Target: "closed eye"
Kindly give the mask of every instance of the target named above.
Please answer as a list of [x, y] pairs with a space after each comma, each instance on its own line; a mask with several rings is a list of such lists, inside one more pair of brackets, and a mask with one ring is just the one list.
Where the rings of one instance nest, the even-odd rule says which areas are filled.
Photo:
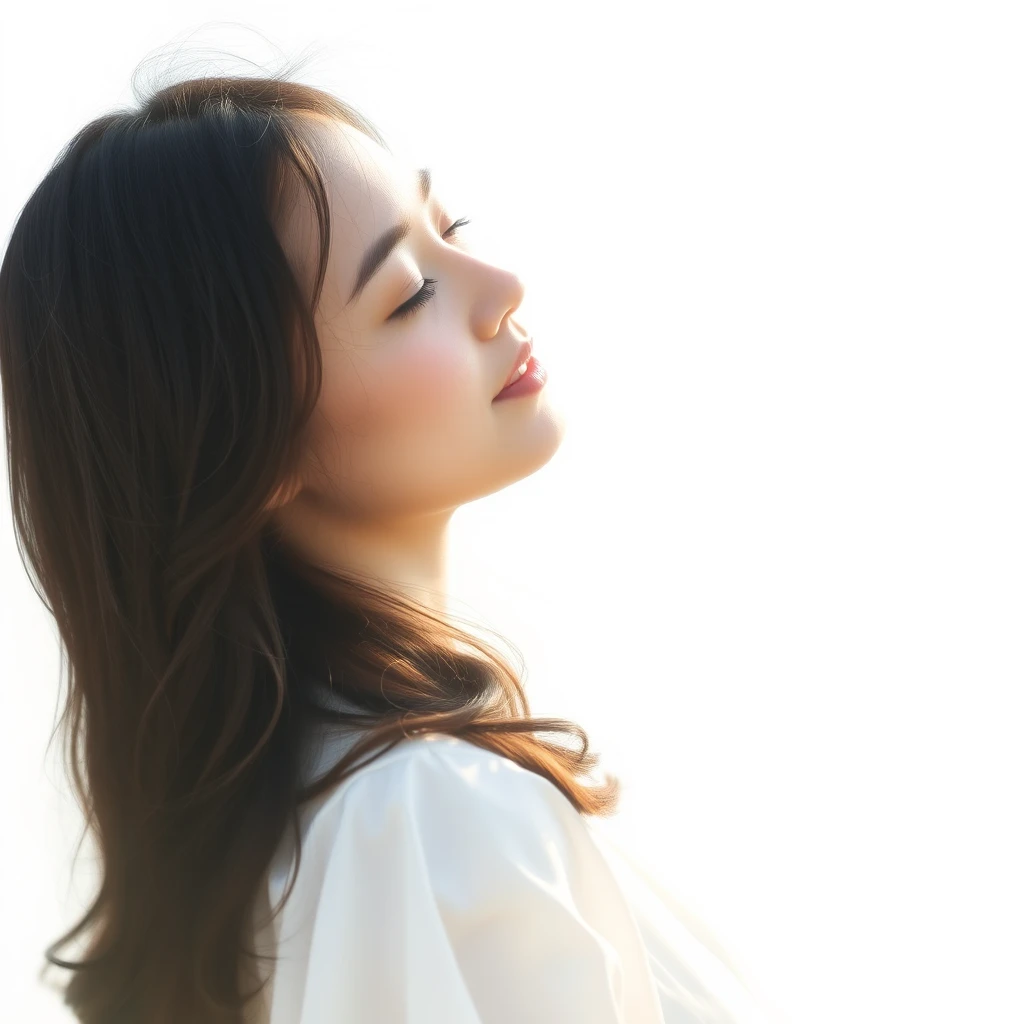
[[[386, 318], [386, 322], [407, 317], [417, 309], [426, 304], [436, 293], [434, 286], [439, 282], [435, 279], [426, 278], [420, 289], [415, 295], [400, 306]], [[461, 218], [453, 223], [441, 236], [446, 239], [460, 228], [471, 222], [469, 218]]]

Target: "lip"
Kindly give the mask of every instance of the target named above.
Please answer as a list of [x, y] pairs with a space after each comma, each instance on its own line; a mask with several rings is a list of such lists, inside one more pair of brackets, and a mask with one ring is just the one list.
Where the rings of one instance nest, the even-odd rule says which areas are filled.
[[532, 354], [532, 338], [522, 343], [518, 352], [516, 360], [513, 364], [499, 392], [507, 387], [519, 367], [529, 360]]

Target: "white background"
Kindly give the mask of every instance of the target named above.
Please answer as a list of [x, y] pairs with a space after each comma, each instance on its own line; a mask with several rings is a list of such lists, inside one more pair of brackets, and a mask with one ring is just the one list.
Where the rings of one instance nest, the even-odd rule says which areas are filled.
[[[454, 525], [453, 593], [465, 609], [505, 635], [524, 655], [533, 712], [576, 719], [625, 786], [622, 812], [611, 824], [719, 933], [782, 1022], [1024, 1021], [1020, 701], [1024, 571], [1022, 287], [1024, 256], [1021, 26], [1010, 3], [879, 2], [555, 3], [235, 3], [186, 0], [165, 16], [156, 4], [6, 5], [0, 21], [0, 223], [5, 239], [24, 201], [74, 131], [109, 108], [131, 103], [130, 74], [148, 54], [168, 53], [183, 77], [228, 52], [269, 71], [309, 47], [315, 56], [299, 78], [332, 91], [370, 116], [408, 167], [434, 167], [450, 214], [474, 219], [465, 236], [522, 274], [529, 293], [516, 319], [530, 330], [570, 427], [561, 451], [535, 476], [460, 511]], [[59, 699], [56, 637], [19, 563], [5, 499], [0, 524], [0, 872], [7, 925], [0, 936], [3, 1017], [46, 1024], [70, 1019], [35, 977], [45, 946], [76, 920], [88, 888], [67, 877], [79, 825], [54, 753], [43, 760]]]

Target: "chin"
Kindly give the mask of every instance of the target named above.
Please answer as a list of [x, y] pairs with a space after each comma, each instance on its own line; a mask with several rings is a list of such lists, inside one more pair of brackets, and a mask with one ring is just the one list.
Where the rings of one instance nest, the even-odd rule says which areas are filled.
[[530, 418], [528, 424], [523, 424], [521, 431], [509, 445], [509, 460], [518, 471], [515, 478], [522, 479], [534, 473], [546, 465], [554, 456], [560, 447], [567, 432], [567, 422], [561, 410], [545, 403]]

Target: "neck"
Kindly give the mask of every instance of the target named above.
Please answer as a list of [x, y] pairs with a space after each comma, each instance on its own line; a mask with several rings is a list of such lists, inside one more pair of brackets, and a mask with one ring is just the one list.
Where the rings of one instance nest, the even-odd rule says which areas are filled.
[[385, 522], [354, 522], [319, 513], [300, 499], [278, 510], [280, 525], [289, 545], [305, 560], [339, 571], [366, 575], [442, 616], [447, 616], [448, 582], [448, 529], [454, 509]]

